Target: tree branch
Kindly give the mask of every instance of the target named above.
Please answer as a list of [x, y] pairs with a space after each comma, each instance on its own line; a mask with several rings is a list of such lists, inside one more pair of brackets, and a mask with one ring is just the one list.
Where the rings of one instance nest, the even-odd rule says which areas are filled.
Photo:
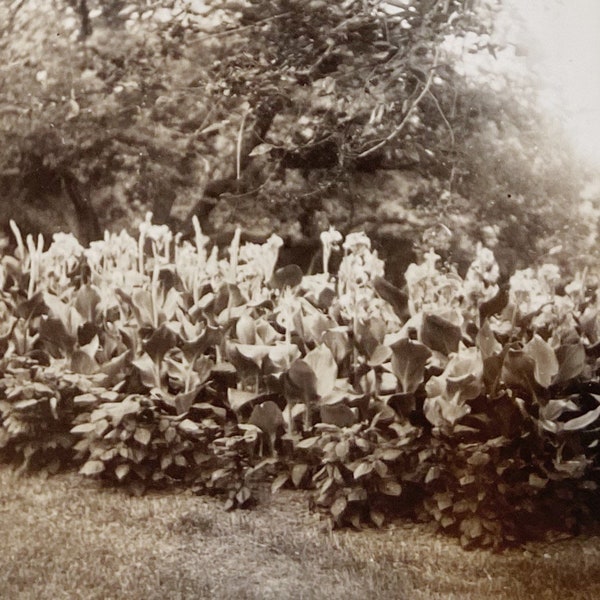
[[195, 44], [217, 37], [221, 37], [237, 33], [254, 28], [269, 22], [289, 16], [293, 12], [288, 11], [286, 12], [277, 14], [257, 21], [249, 25], [236, 27], [216, 32], [205, 32], [205, 35], [192, 41], [191, 44]]
[[385, 138], [370, 148], [360, 153], [357, 158], [363, 158], [379, 150], [397, 137], [402, 132], [414, 110], [416, 109], [422, 100], [429, 92], [437, 65], [438, 51], [436, 50], [433, 63], [427, 79], [423, 88], [419, 94], [415, 99], [407, 111], [404, 117], [398, 126]]

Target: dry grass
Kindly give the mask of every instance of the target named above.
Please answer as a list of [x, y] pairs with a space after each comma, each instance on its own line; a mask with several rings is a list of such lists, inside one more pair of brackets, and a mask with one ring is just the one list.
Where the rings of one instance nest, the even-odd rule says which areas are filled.
[[0, 598], [14, 600], [79, 599], [118, 600], [224, 599], [248, 600], [289, 599], [450, 600], [591, 599], [600, 597], [600, 539], [589, 537], [547, 545], [534, 545], [500, 554], [463, 551], [455, 541], [438, 536], [428, 526], [400, 524], [381, 531], [328, 533], [315, 515], [310, 514], [300, 494], [282, 493], [251, 512], [224, 513], [220, 502], [183, 493], [155, 494], [135, 499], [119, 491], [103, 490], [71, 473], [46, 480], [36, 477], [18, 479], [5, 467], [0, 467], [0, 533], [2, 562], [0, 569]]

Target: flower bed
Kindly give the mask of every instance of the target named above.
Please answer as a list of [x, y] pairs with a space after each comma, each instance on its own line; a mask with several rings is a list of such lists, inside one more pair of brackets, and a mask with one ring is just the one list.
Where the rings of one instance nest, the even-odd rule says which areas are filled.
[[[464, 546], [497, 546], [557, 528], [571, 531], [598, 512], [600, 398], [597, 359], [600, 355], [599, 300], [582, 275], [559, 290], [560, 274], [552, 265], [518, 272], [501, 285], [493, 254], [483, 247], [463, 279], [432, 252], [406, 270], [406, 290], [397, 289], [383, 278], [383, 265], [363, 233], [323, 232], [323, 273], [305, 276], [295, 265], [276, 268], [281, 239], [274, 235], [264, 244], [240, 244], [239, 230], [224, 257], [209, 245], [196, 220], [194, 240], [185, 241], [147, 219], [140, 227], [140, 238], [111, 234], [83, 249], [71, 235], [57, 235], [46, 251], [42, 239], [23, 238], [15, 225], [16, 251], [0, 260], [0, 456], [24, 469], [56, 470], [76, 465], [80, 473], [122, 485], [138, 495], [148, 488], [187, 484], [200, 493], [225, 493], [228, 508], [251, 504], [256, 482], [269, 481], [274, 492], [283, 486], [313, 489], [315, 505], [328, 512], [336, 525], [381, 524], [398, 513], [436, 521], [443, 530], [459, 535]], [[344, 253], [337, 274], [328, 272], [332, 252]]]

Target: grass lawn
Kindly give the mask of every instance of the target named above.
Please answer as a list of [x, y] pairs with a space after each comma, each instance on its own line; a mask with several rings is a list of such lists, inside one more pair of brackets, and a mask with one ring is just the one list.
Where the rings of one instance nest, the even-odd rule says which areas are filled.
[[600, 537], [584, 537], [548, 544], [533, 544], [496, 555], [487, 551], [463, 551], [455, 540], [437, 535], [429, 526], [400, 523], [382, 530], [328, 532], [323, 522], [307, 509], [305, 495], [283, 491], [251, 511], [224, 512], [220, 501], [191, 495], [185, 492], [152, 494], [137, 499], [119, 491], [102, 489], [74, 474], [63, 474], [46, 480], [40, 477], [17, 478], [9, 468], [0, 465], [0, 599], [71, 600], [80, 598], [104, 600], [214, 599], [251, 600], [286, 599], [402, 600], [469, 599], [518, 600], [522, 599], [591, 600], [600, 597]]

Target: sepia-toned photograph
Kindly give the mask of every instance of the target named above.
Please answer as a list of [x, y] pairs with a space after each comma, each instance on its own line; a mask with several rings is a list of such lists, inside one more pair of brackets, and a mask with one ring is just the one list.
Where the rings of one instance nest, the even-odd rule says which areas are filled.
[[600, 1], [592, 0], [0, 0], [0, 600], [592, 600], [600, 597]]

